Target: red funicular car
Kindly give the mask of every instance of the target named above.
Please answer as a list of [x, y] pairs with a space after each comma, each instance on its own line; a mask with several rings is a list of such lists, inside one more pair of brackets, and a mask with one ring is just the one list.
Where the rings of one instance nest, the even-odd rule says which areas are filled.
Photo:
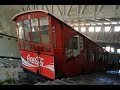
[[36, 73], [54, 80], [55, 79], [60, 75], [67, 77], [76, 76], [83, 72], [87, 73], [99, 70], [104, 70], [106, 61], [107, 61], [107, 52], [95, 43], [78, 32], [49, 13], [44, 11], [38, 10], [34, 10], [36, 11], [29, 11], [18, 14], [13, 17], [13, 19], [16, 23], [16, 27], [18, 38], [18, 45], [19, 45], [22, 62], [22, 67], [29, 71]]

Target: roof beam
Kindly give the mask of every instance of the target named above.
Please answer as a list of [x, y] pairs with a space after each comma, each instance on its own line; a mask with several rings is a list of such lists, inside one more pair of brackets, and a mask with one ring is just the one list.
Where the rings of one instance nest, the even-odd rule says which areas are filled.
[[72, 6], [71, 4], [68, 10], [67, 10], [66, 14], [68, 17]]
[[[104, 32], [103, 31], [104, 27], [103, 24], [100, 30], [101, 31], [99, 33], [98, 31], [98, 34], [96, 38], [97, 41], [100, 34], [100, 33], [101, 32]], [[103, 33], [102, 34], [103, 36]]]
[[[104, 41], [106, 41], [109, 34], [112, 28], [112, 26], [109, 31], [108, 33], [107, 31], [107, 35], [105, 37]], [[105, 34], [105, 29], [104, 32]]]
[[46, 4], [45, 6], [46, 8], [49, 13], [49, 11], [48, 6]]
[[62, 13], [58, 5], [57, 6], [57, 7], [59, 11], [61, 16], [62, 16]]
[[28, 5], [27, 8], [27, 10], [31, 10], [30, 7], [30, 5]]
[[97, 7], [97, 12], [101, 12], [101, 11], [103, 7], [103, 5], [97, 5], [98, 9]]
[[37, 8], [38, 11], [38, 5], [34, 5], [34, 10]]
[[118, 41], [117, 38], [120, 34], [120, 31], [119, 31], [115, 38], [116, 41]]
[[86, 5], [81, 5], [81, 9], [80, 13], [82, 16], [86, 7]]

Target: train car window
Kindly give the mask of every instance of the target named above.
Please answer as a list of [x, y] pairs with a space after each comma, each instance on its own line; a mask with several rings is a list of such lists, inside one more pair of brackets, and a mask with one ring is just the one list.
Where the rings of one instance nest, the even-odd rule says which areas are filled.
[[[19, 22], [17, 22], [16, 25], [16, 30], [17, 36], [19, 36]], [[20, 37], [18, 37], [18, 38], [19, 38]]]
[[73, 49], [78, 49], [78, 41], [77, 37], [73, 37], [72, 40], [72, 45]]
[[[24, 22], [24, 26], [25, 36], [26, 41], [25, 39], [26, 42], [30, 42], [29, 31], [30, 33], [30, 22], [31, 21], [27, 20], [22, 21]], [[25, 45], [25, 49], [30, 50], [30, 45], [26, 43]]]
[[100, 61], [99, 60], [99, 50], [100, 49], [96, 48], [96, 53], [95, 58], [96, 56], [96, 62]]
[[38, 19], [36, 18], [32, 19], [31, 20], [32, 33], [33, 43], [38, 43], [36, 44], [40, 43], [40, 33], [38, 33], [38, 28], [39, 30], [38, 25]]
[[90, 61], [91, 57], [91, 47], [88, 47], [87, 52], [88, 50], [87, 55], [87, 60]]
[[104, 58], [104, 51], [102, 57], [104, 62], [105, 59]]
[[40, 20], [40, 25], [41, 33], [42, 43], [45, 44], [49, 44], [50, 40], [49, 31], [49, 26], [48, 17], [41, 17]]
[[80, 54], [79, 41], [79, 35], [77, 35], [73, 37], [68, 41], [70, 42], [66, 43], [65, 47], [65, 51], [66, 55], [68, 58], [72, 56], [74, 57]]
[[87, 48], [87, 60], [89, 61], [90, 54], [90, 50], [88, 46]]
[[[88, 47], [87, 50], [87, 58], [88, 62], [91, 61], [89, 62], [94, 62], [96, 60], [95, 55], [93, 48], [94, 47]], [[97, 54], [96, 53], [96, 55], [97, 55]]]
[[67, 56], [68, 50], [67, 51], [68, 43], [66, 43], [65, 46], [65, 56]]
[[20, 42], [23, 42], [24, 40], [24, 33], [22, 25], [22, 21], [20, 21], [16, 24], [18, 25], [18, 31]]
[[95, 61], [95, 56], [92, 48], [91, 50], [91, 61]]
[[80, 54], [80, 47], [79, 49], [80, 45], [79, 40], [79, 35], [77, 35], [72, 38], [72, 43], [73, 55], [74, 57]]
[[[24, 33], [22, 23], [22, 21], [18, 21], [17, 23], [17, 27], [18, 27], [17, 33], [19, 37], [18, 37], [21, 43], [22, 42], [24, 42]], [[24, 48], [24, 44], [22, 43], [20, 44], [20, 48]]]
[[70, 39], [68, 43], [65, 44], [65, 56], [66, 54], [67, 58], [71, 58], [69, 57], [73, 56], [73, 50], [72, 43], [72, 39]]
[[30, 41], [29, 35], [30, 29], [30, 24], [29, 20], [24, 20], [24, 27], [25, 33], [26, 41]]
[[52, 25], [52, 32], [53, 44], [53, 48], [56, 48], [56, 38], [55, 29], [55, 25]]
[[80, 51], [84, 50], [83, 49], [83, 37], [80, 36], [79, 39], [80, 47]]
[[102, 59], [102, 55], [100, 51], [99, 56], [99, 61], [100, 63]]
[[72, 38], [69, 42], [68, 47], [68, 54], [67, 52], [68, 57], [74, 56], [73, 55], [73, 49]]
[[38, 30], [38, 19], [36, 18], [32, 19], [31, 20], [32, 32], [37, 32]]
[[94, 60], [96, 63], [97, 57], [96, 58], [97, 54], [95, 47], [93, 51], [94, 55]]
[[107, 60], [107, 55], [108, 57], [107, 52], [105, 52], [105, 58], [104, 56], [105, 60], [106, 62]]

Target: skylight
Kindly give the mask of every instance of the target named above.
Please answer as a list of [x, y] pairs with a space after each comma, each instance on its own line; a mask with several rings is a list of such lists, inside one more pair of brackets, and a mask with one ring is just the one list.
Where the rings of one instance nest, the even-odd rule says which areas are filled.
[[110, 26], [106, 26], [105, 28], [105, 32], [109, 32], [111, 28]]
[[81, 32], [86, 32], [86, 27], [81, 27]]
[[95, 31], [98, 32], [100, 32], [101, 28], [102, 27], [95, 27]]
[[114, 31], [117, 32], [119, 32], [120, 30], [120, 26], [115, 26], [115, 27]]
[[89, 27], [89, 32], [94, 32], [94, 27]]

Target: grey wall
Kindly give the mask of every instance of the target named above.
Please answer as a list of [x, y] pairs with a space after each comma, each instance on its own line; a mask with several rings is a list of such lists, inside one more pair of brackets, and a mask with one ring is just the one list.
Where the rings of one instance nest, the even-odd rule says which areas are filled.
[[[0, 56], [4, 56], [13, 57], [20, 57], [19, 48], [18, 50], [17, 42], [17, 38], [9, 37], [8, 36], [0, 35]], [[2, 39], [1, 37], [2, 36]], [[9, 41], [9, 39], [10, 39], [10, 40]]]

